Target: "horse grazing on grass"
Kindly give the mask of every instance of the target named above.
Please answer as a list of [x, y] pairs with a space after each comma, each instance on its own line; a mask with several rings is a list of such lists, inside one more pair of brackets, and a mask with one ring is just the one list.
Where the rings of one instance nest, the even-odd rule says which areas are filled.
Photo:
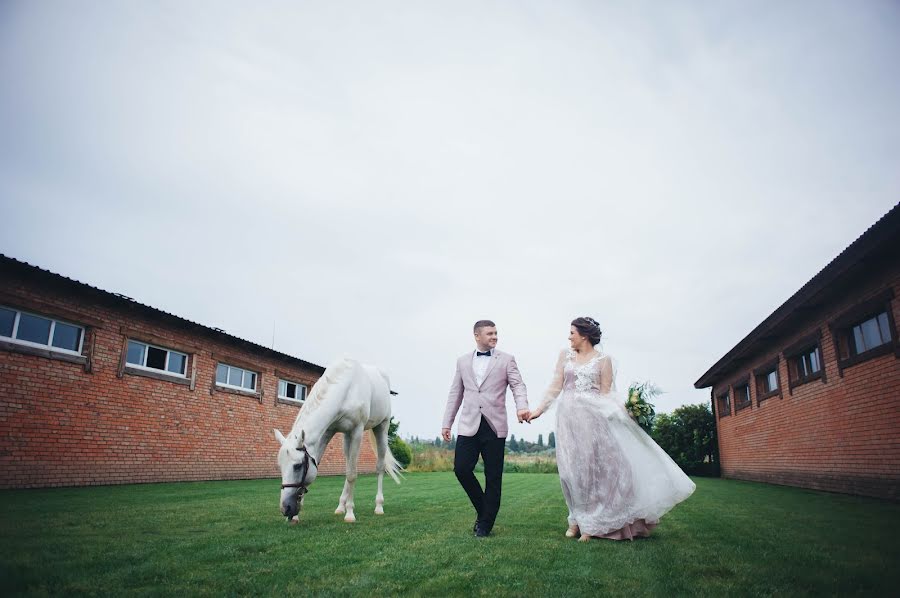
[[282, 475], [281, 512], [289, 520], [298, 521], [304, 495], [317, 476], [319, 463], [330, 440], [337, 432], [344, 433], [343, 446], [346, 463], [346, 479], [335, 514], [345, 514], [344, 521], [354, 523], [354, 488], [357, 477], [357, 463], [363, 432], [368, 431], [377, 456], [376, 471], [378, 476], [375, 515], [384, 514], [382, 484], [385, 471], [399, 484], [399, 475], [402, 468], [390, 451], [388, 444], [388, 434], [391, 411], [391, 392], [388, 377], [374, 366], [364, 365], [352, 359], [344, 358], [329, 365], [320, 379], [313, 387], [290, 432], [286, 437], [278, 430], [274, 430], [275, 437], [282, 444], [277, 457]]

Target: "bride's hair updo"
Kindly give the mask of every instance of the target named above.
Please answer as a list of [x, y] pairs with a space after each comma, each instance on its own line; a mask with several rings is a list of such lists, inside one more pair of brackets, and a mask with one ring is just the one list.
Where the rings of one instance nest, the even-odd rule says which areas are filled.
[[602, 335], [602, 331], [597, 321], [590, 317], [578, 317], [570, 323], [574, 326], [580, 335], [588, 339], [591, 344], [595, 346], [600, 342]]

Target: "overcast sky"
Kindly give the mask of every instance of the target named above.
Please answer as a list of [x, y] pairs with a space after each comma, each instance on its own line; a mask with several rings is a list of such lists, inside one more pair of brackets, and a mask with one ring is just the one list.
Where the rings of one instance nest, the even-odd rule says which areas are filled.
[[[692, 389], [700, 375], [900, 199], [900, 2], [619, 2], [57, 2], [1, 0], [0, 16], [0, 252], [263, 345], [288, 353], [323, 365], [345, 353], [385, 368], [400, 394], [393, 403], [403, 436], [437, 437], [456, 356], [472, 348], [471, 325], [485, 317], [498, 322], [501, 349], [516, 354], [533, 406], [539, 402], [574, 316], [593, 315], [604, 328], [604, 347], [619, 363], [618, 386], [649, 378], [668, 392], [656, 401], [659, 411], [708, 400], [709, 392]], [[553, 417], [512, 427], [512, 434], [534, 440], [552, 429]]]

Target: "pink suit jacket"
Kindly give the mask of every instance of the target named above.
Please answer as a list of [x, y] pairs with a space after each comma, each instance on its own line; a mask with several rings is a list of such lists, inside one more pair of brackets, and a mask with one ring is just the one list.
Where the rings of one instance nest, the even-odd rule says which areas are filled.
[[527, 394], [526, 387], [519, 372], [514, 356], [494, 349], [481, 386], [477, 386], [473, 366], [473, 352], [469, 352], [458, 358], [446, 406], [442, 427], [449, 429], [461, 407], [457, 434], [465, 436], [475, 436], [480, 426], [481, 419], [483, 415], [499, 438], [505, 438], [508, 433], [506, 402], [507, 387], [511, 388], [517, 410], [528, 410]]

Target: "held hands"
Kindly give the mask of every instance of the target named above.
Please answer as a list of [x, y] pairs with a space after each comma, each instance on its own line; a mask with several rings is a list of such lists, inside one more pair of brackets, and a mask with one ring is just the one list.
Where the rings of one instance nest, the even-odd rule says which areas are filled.
[[541, 416], [543, 412], [539, 406], [538, 408], [533, 411], [530, 412], [529, 422]]
[[529, 423], [533, 417], [532, 413], [528, 409], [517, 410], [517, 418], [519, 423]]

